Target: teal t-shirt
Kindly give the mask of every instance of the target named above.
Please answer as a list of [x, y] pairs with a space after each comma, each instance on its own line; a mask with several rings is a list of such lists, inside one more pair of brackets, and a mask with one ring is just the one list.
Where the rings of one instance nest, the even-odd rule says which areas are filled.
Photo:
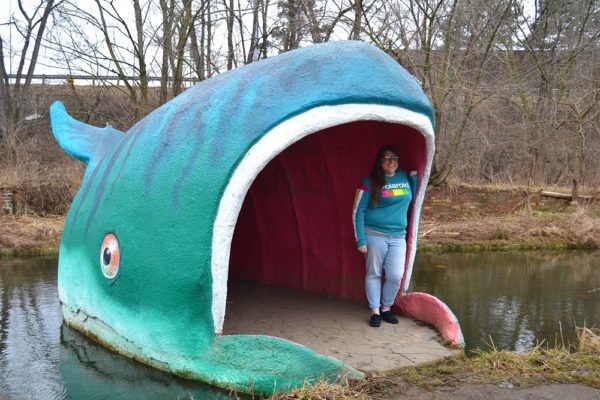
[[407, 212], [414, 195], [418, 181], [418, 176], [410, 176], [404, 171], [398, 170], [394, 176], [386, 177], [384, 186], [382, 187], [377, 205], [375, 207], [371, 204], [372, 194], [371, 183], [369, 177], [364, 178], [361, 186], [357, 192], [354, 205], [354, 221], [355, 237], [357, 242], [357, 246], [362, 246], [367, 244], [365, 233], [365, 228], [392, 235], [405, 235], [407, 226]]

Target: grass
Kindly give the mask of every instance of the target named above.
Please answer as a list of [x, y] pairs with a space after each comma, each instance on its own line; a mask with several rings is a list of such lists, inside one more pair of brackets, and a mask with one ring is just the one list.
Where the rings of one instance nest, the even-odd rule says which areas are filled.
[[0, 249], [0, 255], [6, 256], [29, 255], [49, 255], [58, 253], [59, 242], [64, 222], [64, 217], [60, 216], [51, 216], [43, 217], [27, 215], [21, 215], [17, 216], [0, 214]]
[[558, 223], [563, 221], [565, 212], [557, 210], [553, 211], [545, 210], [535, 210], [527, 211], [521, 210], [521, 215], [530, 216], [540, 220], [549, 222]]
[[348, 399], [363, 400], [367, 400], [371, 398], [369, 393], [373, 388], [373, 382], [368, 379], [360, 381], [355, 380], [342, 383], [330, 383], [326, 380], [322, 379], [314, 385], [306, 385], [301, 388], [289, 393], [282, 393], [274, 395], [269, 399], [276, 400], [301, 399], [308, 400], [343, 400]]
[[456, 213], [452, 213], [452, 218], [446, 218], [446, 214], [437, 217], [435, 211], [425, 213], [421, 223], [419, 246], [420, 251], [478, 251], [501, 250], [558, 249], [585, 249], [600, 248], [600, 205], [589, 205], [585, 206], [574, 205], [556, 210], [530, 210], [522, 209], [509, 213], [493, 214], [476, 217], [455, 218]]
[[487, 350], [476, 350], [468, 357], [464, 355], [445, 359], [441, 361], [421, 366], [403, 368], [380, 374], [369, 375], [364, 381], [347, 383], [343, 385], [320, 382], [314, 386], [306, 386], [290, 393], [274, 395], [271, 399], [275, 400], [294, 399], [319, 400], [367, 399], [387, 397], [391, 394], [399, 394], [411, 387], [429, 391], [446, 386], [508, 382], [517, 387], [523, 387], [553, 383], [576, 383], [600, 388], [600, 330], [581, 327], [577, 329], [577, 342], [570, 346], [562, 345], [550, 348], [539, 345], [528, 352], [516, 352], [496, 349], [493, 345]]

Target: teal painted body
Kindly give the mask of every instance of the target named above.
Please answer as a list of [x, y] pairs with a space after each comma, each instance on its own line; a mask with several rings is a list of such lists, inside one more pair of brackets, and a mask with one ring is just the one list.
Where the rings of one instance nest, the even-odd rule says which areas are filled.
[[[144, 118], [126, 134], [110, 128], [95, 128], [71, 119], [60, 102], [51, 107], [52, 130], [65, 151], [88, 164], [81, 188], [67, 217], [60, 249], [58, 286], [66, 323], [80, 330], [118, 352], [164, 370], [231, 389], [264, 394], [291, 389], [324, 376], [332, 381], [343, 375], [362, 377], [361, 373], [331, 358], [318, 355], [306, 347], [278, 338], [263, 336], [219, 336], [215, 332], [211, 308], [212, 297], [211, 248], [214, 219], [225, 187], [235, 168], [251, 146], [273, 127], [293, 116], [318, 106], [351, 103], [394, 105], [432, 117], [432, 109], [416, 81], [393, 60], [373, 47], [357, 41], [319, 45], [291, 52], [226, 73], [198, 84]], [[115, 251], [107, 255], [102, 246], [107, 234], [113, 234], [118, 239], [118, 271], [113, 278], [107, 278], [101, 267], [102, 262], [114, 261]]]

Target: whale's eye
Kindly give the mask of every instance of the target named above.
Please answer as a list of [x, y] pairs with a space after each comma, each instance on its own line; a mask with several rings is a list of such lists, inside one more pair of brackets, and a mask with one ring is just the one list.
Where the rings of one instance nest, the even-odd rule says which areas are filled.
[[101, 248], [100, 257], [100, 263], [103, 274], [106, 278], [110, 279], [114, 278], [117, 274], [119, 269], [120, 255], [119, 243], [115, 235], [110, 233], [104, 237]]

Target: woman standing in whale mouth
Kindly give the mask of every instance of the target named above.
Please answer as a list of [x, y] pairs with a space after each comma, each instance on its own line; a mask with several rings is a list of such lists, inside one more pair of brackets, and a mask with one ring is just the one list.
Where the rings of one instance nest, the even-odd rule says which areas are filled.
[[[398, 168], [399, 153], [390, 145], [385, 145], [378, 151], [371, 174], [365, 178], [356, 193], [353, 211], [353, 218], [356, 242], [359, 252], [366, 255], [366, 274], [365, 287], [371, 313], [369, 325], [373, 327], [379, 327], [382, 319], [386, 322], [393, 324], [399, 323], [391, 309], [399, 290], [404, 271], [406, 255], [406, 242], [405, 238], [408, 220], [407, 215], [409, 206], [417, 189], [418, 179], [416, 170], [408, 174]], [[381, 282], [382, 274], [385, 269], [385, 281], [382, 288]]]

